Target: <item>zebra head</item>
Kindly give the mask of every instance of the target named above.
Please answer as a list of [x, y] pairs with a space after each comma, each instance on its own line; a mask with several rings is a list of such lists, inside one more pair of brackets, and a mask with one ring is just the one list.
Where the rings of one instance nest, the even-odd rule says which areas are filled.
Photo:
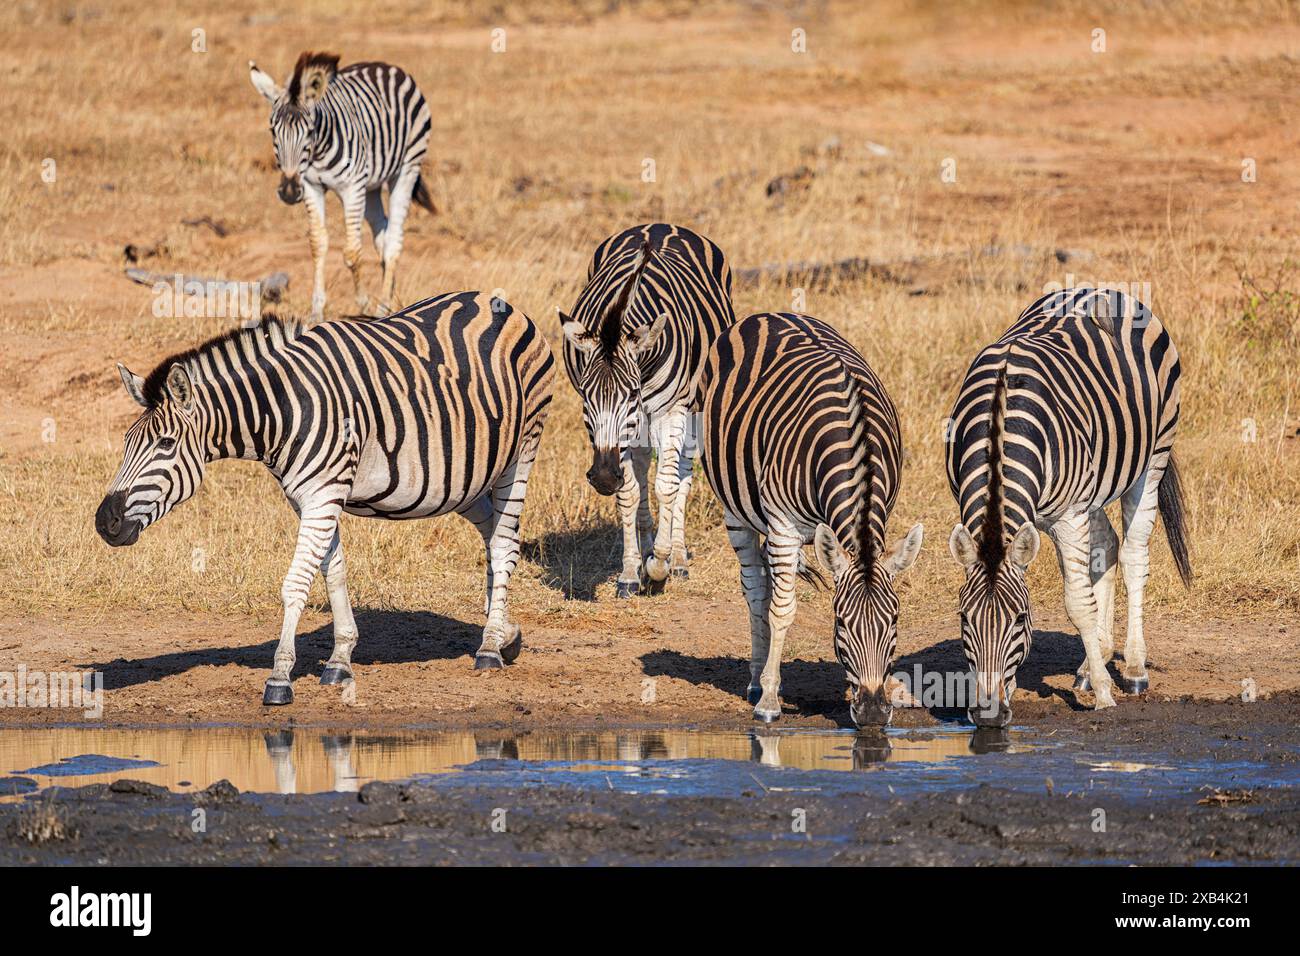
[[117, 367], [128, 394], [146, 410], [125, 433], [123, 461], [95, 515], [95, 528], [103, 540], [113, 547], [134, 545], [141, 531], [194, 494], [204, 475], [206, 461], [191, 377], [184, 364], [176, 363], [156, 371], [146, 379], [132, 373], [120, 363]]
[[312, 159], [317, 120], [318, 107], [337, 71], [339, 56], [331, 54], [303, 52], [300, 56], [287, 86], [282, 88], [250, 59], [250, 79], [255, 89], [272, 104], [270, 126], [277, 165], [282, 174], [278, 192], [279, 198], [287, 204], [295, 204], [303, 200], [302, 178]]
[[835, 588], [833, 603], [835, 618], [834, 647], [837, 658], [845, 670], [851, 696], [850, 712], [855, 725], [862, 727], [884, 727], [891, 721], [892, 707], [886, 687], [888, 673], [896, 651], [899, 602], [893, 583], [896, 576], [913, 564], [922, 545], [923, 527], [919, 522], [880, 559], [861, 561], [855, 551], [844, 552], [829, 525], [819, 525], [814, 536], [814, 548], [820, 563], [833, 574]]
[[622, 310], [615, 308], [606, 315], [597, 331], [591, 331], [581, 322], [560, 313], [561, 326], [567, 341], [582, 357], [578, 386], [583, 404], [583, 416], [593, 449], [593, 463], [585, 477], [600, 495], [611, 495], [622, 486], [622, 453], [636, 437], [641, 416], [641, 382], [640, 359], [656, 345], [667, 323], [668, 313], [663, 313], [650, 323], [625, 332], [622, 323]]
[[974, 698], [967, 714], [980, 727], [1005, 727], [1012, 717], [1011, 702], [1016, 686], [1016, 672], [1029, 653], [1032, 640], [1032, 618], [1025, 571], [1039, 551], [1040, 537], [1032, 522], [1021, 525], [1008, 546], [1003, 542], [1000, 526], [995, 533], [983, 534], [978, 544], [964, 524], [956, 525], [949, 542], [951, 553], [967, 574], [959, 593], [962, 646], [974, 679]]

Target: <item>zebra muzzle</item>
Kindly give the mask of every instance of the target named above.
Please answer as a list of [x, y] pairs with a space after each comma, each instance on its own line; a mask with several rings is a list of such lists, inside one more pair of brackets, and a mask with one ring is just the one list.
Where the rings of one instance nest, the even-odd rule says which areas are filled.
[[892, 706], [888, 698], [884, 684], [874, 692], [860, 688], [853, 697], [850, 706], [850, 713], [855, 725], [860, 728], [888, 726], [892, 717]]
[[596, 491], [603, 496], [613, 495], [619, 488], [622, 482], [622, 474], [620, 466], [620, 456], [617, 449], [611, 450], [599, 450], [594, 453], [592, 466], [586, 474], [587, 480]]
[[302, 201], [304, 196], [302, 184], [298, 177], [290, 177], [282, 175], [277, 192], [280, 199], [286, 204], [293, 205]]
[[96, 531], [105, 542], [114, 547], [127, 546], [134, 544], [140, 533], [140, 523], [125, 518], [126, 491], [118, 491], [106, 495], [96, 512], [95, 521]]

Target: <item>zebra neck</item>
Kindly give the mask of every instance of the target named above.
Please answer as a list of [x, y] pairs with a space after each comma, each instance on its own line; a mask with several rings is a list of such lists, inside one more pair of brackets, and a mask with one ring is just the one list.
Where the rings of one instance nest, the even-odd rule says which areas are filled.
[[294, 423], [292, 375], [287, 369], [284, 357], [274, 353], [261, 353], [255, 362], [247, 359], [239, 366], [218, 369], [201, 357], [196, 397], [199, 408], [203, 410], [207, 434], [207, 456], [209, 461], [230, 458], [262, 461], [274, 470], [289, 427]]

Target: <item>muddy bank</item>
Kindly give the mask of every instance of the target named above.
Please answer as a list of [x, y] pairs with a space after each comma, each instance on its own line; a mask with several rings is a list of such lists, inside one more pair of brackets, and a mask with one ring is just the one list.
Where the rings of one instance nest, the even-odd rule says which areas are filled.
[[[0, 803], [0, 863], [187, 864], [867, 863], [871, 864], [1300, 863], [1300, 695], [1288, 694], [1248, 704], [1142, 701], [1098, 715], [1077, 712], [1023, 723], [1002, 749], [954, 725], [896, 732], [886, 741], [839, 731], [749, 731], [740, 750], [705, 746], [710, 736], [678, 728], [672, 731], [481, 731], [464, 735], [469, 747], [442, 772], [425, 775], [395, 759], [404, 743], [389, 733], [372, 738], [288, 729], [265, 735], [265, 754], [239, 756], [267, 761], [278, 789], [308, 789], [310, 770], [302, 755], [319, 749], [336, 773], [322, 785], [356, 792], [243, 793], [225, 781], [184, 793], [129, 777], [142, 771], [125, 762], [114, 781], [60, 789], [58, 764], [10, 769], [9, 786], [44, 787], [20, 801]], [[365, 779], [386, 772], [347, 762], [366, 748], [389, 755], [391, 779]], [[148, 738], [141, 738], [138, 757], [149, 758]]]

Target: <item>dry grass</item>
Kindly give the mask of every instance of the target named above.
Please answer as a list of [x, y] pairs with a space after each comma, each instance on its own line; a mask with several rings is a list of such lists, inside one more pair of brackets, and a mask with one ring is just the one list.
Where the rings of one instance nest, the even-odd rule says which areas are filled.
[[[120, 434], [133, 415], [110, 364], [119, 357], [141, 371], [169, 351], [219, 330], [225, 319], [155, 319], [148, 290], [120, 279], [122, 244], [163, 245], [148, 268], [252, 278], [282, 267], [293, 276], [289, 307], [305, 311], [310, 285], [303, 213], [277, 203], [264, 105], [245, 79], [248, 57], [280, 75], [301, 48], [338, 48], [345, 60], [385, 58], [406, 66], [434, 101], [436, 146], [426, 171], [441, 215], [412, 214], [398, 288], [407, 301], [454, 288], [500, 288], [558, 339], [551, 307], [571, 304], [595, 242], [620, 227], [660, 217], [695, 227], [720, 243], [736, 268], [865, 256], [888, 264], [889, 273], [806, 287], [804, 309], [840, 327], [881, 374], [899, 407], [909, 459], [893, 533], [925, 520], [928, 542], [903, 596], [913, 619], [951, 614], [957, 573], [944, 544], [957, 515], [943, 477], [941, 431], [968, 360], [1049, 283], [1067, 278], [1144, 283], [1184, 357], [1184, 419], [1180, 439], [1197, 586], [1183, 593], [1161, 544], [1147, 598], [1152, 607], [1229, 616], [1300, 609], [1300, 506], [1297, 272], [1285, 258], [1296, 224], [1294, 152], [1285, 125], [1300, 68], [1289, 52], [1300, 35], [1291, 7], [1150, 4], [1135, 18], [1118, 4], [806, 5], [786, 13], [769, 4], [663, 4], [545, 3], [498, 15], [493, 4], [396, 4], [375, 16], [365, 4], [337, 3], [263, 23], [249, 0], [233, 0], [215, 14], [196, 5], [163, 16], [143, 2], [59, 10], [24, 2], [0, 12], [0, 31], [25, 38], [0, 50], [0, 113], [8, 118], [0, 158], [0, 319], [4, 454], [0, 459], [0, 568], [8, 611], [274, 610], [295, 524], [272, 480], [255, 465], [216, 463], [201, 494], [122, 553], [96, 539], [90, 518], [120, 455]], [[609, 612], [619, 544], [612, 506], [582, 481], [586, 443], [575, 395], [562, 381], [525, 511], [526, 555], [513, 600], [521, 615], [592, 619]], [[481, 600], [481, 543], [458, 519], [400, 525], [348, 519], [344, 531], [356, 606], [431, 608], [470, 620]], [[701, 480], [689, 514], [694, 573], [671, 597], [739, 597], [717, 503]], [[736, 312], [790, 308], [798, 291], [788, 281], [764, 280], [736, 288]], [[351, 305], [335, 202], [331, 199], [331, 308]], [[1051, 558], [1034, 567], [1035, 591], [1048, 600], [1060, 584]], [[813, 174], [772, 198], [765, 184], [802, 166]], [[231, 227], [225, 240], [180, 222], [204, 214]], [[1106, 28], [1110, 53], [1089, 51], [1093, 27]], [[506, 28], [507, 53], [490, 53], [490, 29]], [[793, 28], [807, 30], [808, 54], [790, 52]], [[1241, 182], [1242, 157], [1257, 160], [1258, 182]], [[205, 29], [208, 53], [190, 53], [193, 29]], [[57, 181], [41, 182], [42, 158], [57, 160]], [[941, 181], [944, 159], [957, 160], [957, 182]], [[38, 437], [47, 417], [59, 425], [53, 444]], [[641, 181], [644, 159], [655, 160], [656, 181]]]

